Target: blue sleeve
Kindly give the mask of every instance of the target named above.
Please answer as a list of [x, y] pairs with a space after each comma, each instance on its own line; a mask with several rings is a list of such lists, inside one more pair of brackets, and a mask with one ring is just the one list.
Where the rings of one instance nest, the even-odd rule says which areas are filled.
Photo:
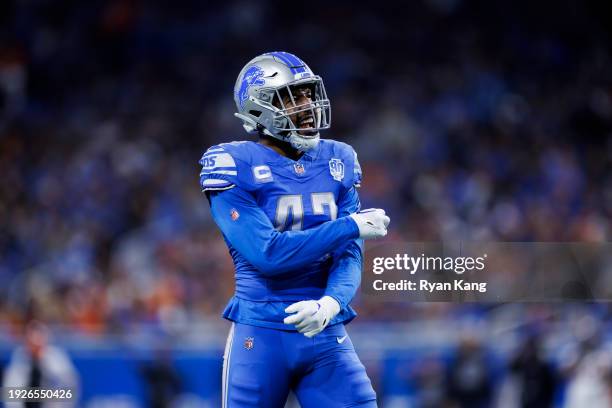
[[[363, 240], [359, 239], [355, 239], [344, 245], [334, 253], [334, 261], [330, 269], [325, 294], [334, 298], [340, 305], [342, 309], [346, 307], [353, 298], [361, 282]], [[360, 201], [355, 185], [344, 193], [339, 203], [338, 217], [343, 217], [360, 210]]]
[[331, 252], [347, 241], [355, 239], [359, 236], [359, 231], [357, 226], [351, 218], [345, 217], [326, 222], [317, 227], [303, 231], [290, 231], [280, 232], [276, 230], [264, 212], [257, 204], [253, 196], [237, 186], [226, 191], [211, 193], [210, 198], [212, 215], [215, 221], [230, 244], [250, 263], [264, 275], [271, 276], [300, 268], [317, 260], [326, 254]]

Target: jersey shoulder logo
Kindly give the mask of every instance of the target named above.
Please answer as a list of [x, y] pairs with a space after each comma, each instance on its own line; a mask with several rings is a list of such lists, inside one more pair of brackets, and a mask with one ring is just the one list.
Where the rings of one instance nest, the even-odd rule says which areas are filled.
[[241, 108], [243, 108], [244, 104], [248, 97], [248, 90], [251, 86], [258, 85], [265, 85], [265, 80], [261, 78], [264, 76], [264, 71], [259, 67], [255, 65], [251, 67], [244, 73], [239, 91], [238, 92], [238, 97], [239, 103]]
[[344, 177], [344, 164], [341, 159], [333, 158], [329, 161], [329, 167], [330, 173], [334, 180], [338, 181], [342, 181]]

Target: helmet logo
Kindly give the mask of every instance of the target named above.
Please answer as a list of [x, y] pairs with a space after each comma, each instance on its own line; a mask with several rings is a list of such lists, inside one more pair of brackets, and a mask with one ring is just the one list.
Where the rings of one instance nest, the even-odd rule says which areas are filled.
[[264, 85], [266, 80], [262, 79], [264, 72], [260, 67], [256, 66], [252, 66], [245, 72], [242, 80], [240, 88], [237, 95], [239, 103], [241, 110], [244, 106], [244, 102], [248, 99], [248, 90], [251, 86], [258, 85]]

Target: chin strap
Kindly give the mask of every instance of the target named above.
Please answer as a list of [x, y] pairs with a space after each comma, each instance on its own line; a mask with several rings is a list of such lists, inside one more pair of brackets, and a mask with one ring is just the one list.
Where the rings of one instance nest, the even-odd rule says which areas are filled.
[[293, 132], [292, 131], [288, 139], [288, 141], [292, 147], [299, 151], [304, 152], [312, 149], [316, 147], [319, 142], [319, 138], [318, 134], [314, 139], [309, 139], [303, 138]]

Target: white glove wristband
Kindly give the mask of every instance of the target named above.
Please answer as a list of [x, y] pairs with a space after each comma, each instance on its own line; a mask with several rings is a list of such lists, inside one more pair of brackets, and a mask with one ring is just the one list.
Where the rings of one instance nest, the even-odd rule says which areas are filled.
[[387, 227], [391, 219], [386, 215], [384, 210], [380, 209], [367, 209], [356, 213], [350, 214], [350, 216], [355, 222], [359, 230], [359, 237], [363, 239], [371, 239], [385, 236], [387, 233]]
[[297, 302], [289, 306], [285, 310], [286, 313], [293, 313], [284, 319], [284, 323], [294, 325], [296, 329], [307, 337], [312, 337], [323, 331], [326, 327], [340, 311], [340, 304], [333, 298], [329, 296], [324, 296], [317, 301], [311, 300]]
[[333, 297], [329, 296], [324, 296], [317, 301], [325, 311], [330, 322], [340, 311], [340, 305]]

